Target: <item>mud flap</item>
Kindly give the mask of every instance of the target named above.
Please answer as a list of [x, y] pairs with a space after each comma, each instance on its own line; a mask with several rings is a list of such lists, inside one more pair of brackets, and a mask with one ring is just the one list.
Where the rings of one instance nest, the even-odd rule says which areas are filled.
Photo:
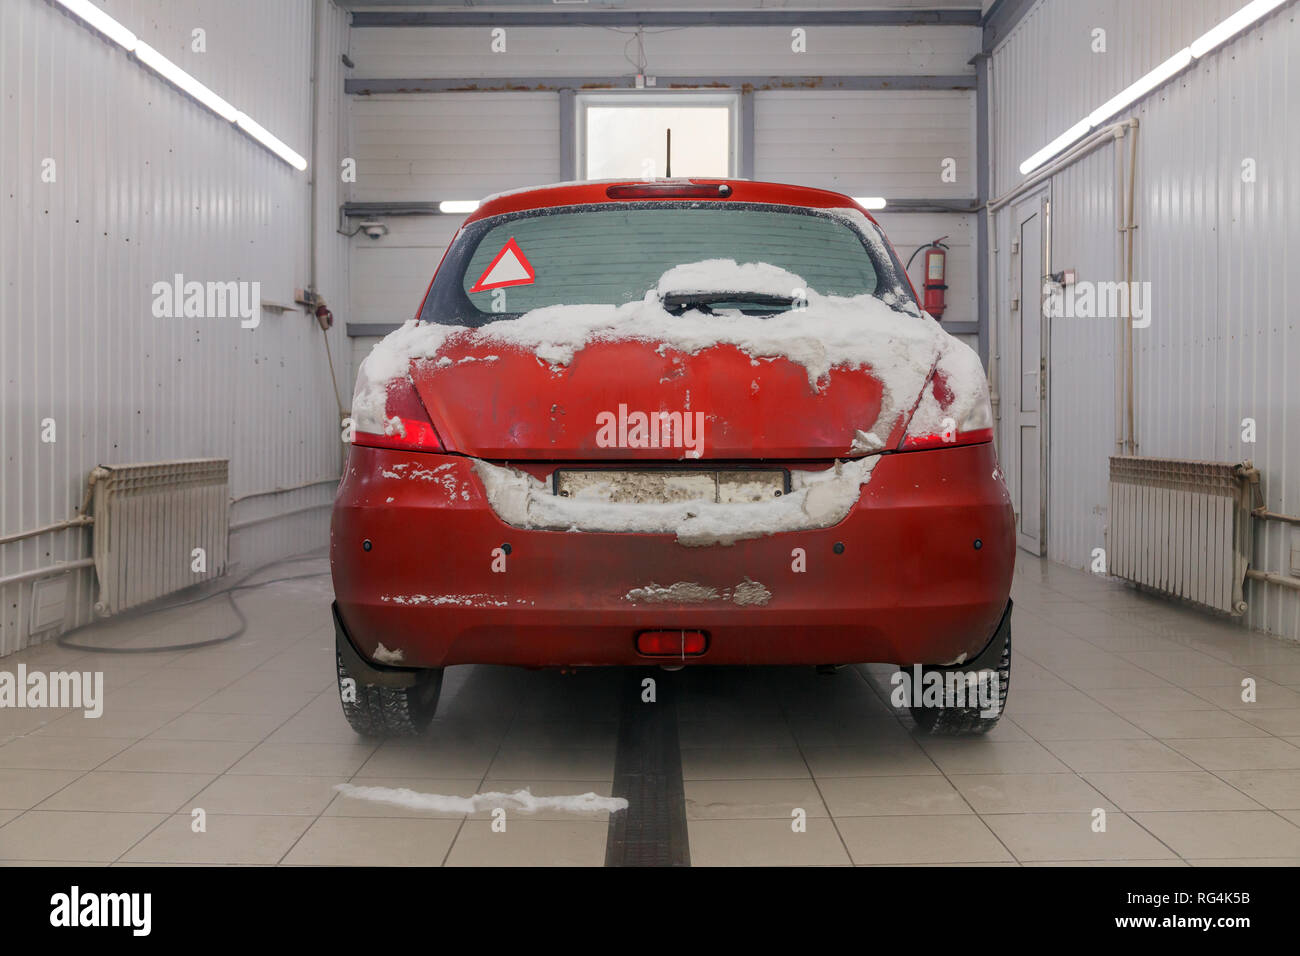
[[1013, 601], [1009, 598], [1005, 610], [993, 635], [988, 644], [976, 657], [958, 666], [965, 670], [998, 670], [1005, 646], [1010, 633], [1010, 626], [1013, 607]]
[[359, 684], [397, 688], [405, 688], [415, 686], [426, 671], [418, 669], [392, 667], [371, 662], [362, 656], [353, 644], [340, 617], [336, 601], [331, 605], [336, 635], [336, 648], [344, 667]]

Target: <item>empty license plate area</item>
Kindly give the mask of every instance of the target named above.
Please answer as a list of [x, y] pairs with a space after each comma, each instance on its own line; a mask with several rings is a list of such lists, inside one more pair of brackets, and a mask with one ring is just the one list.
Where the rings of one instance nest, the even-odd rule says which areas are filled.
[[607, 469], [559, 469], [553, 475], [553, 488], [556, 495], [573, 499], [630, 504], [667, 503], [704, 500], [720, 503], [753, 503], [772, 500], [786, 494], [789, 489], [789, 473], [783, 469], [676, 470], [670, 469], [617, 470]]

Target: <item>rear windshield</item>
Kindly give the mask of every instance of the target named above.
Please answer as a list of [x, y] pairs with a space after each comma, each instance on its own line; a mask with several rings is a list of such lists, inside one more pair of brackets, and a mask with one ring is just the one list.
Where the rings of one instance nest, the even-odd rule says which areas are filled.
[[[764, 274], [790, 273], [802, 280], [806, 289], [825, 295], [849, 297], [867, 294], [878, 297], [901, 311], [915, 308], [901, 268], [878, 232], [868, 238], [846, 219], [806, 208], [780, 205], [659, 201], [531, 210], [474, 222], [461, 232], [439, 270], [421, 315], [421, 320], [474, 327], [543, 307], [568, 304], [622, 304], [640, 300], [658, 287], [661, 276], [674, 267], [718, 259], [765, 265]], [[781, 311], [780, 303], [769, 298], [760, 308]], [[737, 289], [733, 293], [771, 293], [773, 289]], [[748, 301], [741, 295], [733, 304], [744, 309]], [[797, 295], [796, 289], [780, 289], [781, 295]]]

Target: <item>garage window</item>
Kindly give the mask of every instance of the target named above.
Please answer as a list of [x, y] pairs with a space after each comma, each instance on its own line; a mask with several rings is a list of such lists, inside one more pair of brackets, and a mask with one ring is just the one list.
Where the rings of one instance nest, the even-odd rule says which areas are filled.
[[737, 175], [737, 150], [738, 94], [729, 93], [676, 93], [650, 94], [639, 92], [632, 94], [579, 94], [575, 109], [579, 177], [586, 179], [681, 177], [728, 177]]

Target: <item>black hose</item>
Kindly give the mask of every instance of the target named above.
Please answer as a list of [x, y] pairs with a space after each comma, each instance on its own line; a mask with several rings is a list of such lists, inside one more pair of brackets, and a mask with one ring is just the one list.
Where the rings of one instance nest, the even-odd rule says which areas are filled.
[[69, 636], [102, 622], [90, 622], [67, 631], [56, 640], [56, 645], [69, 650], [102, 653], [150, 653], [188, 651], [233, 640], [246, 633], [248, 621], [233, 597], [236, 592], [288, 581], [326, 576], [329, 571], [284, 576], [248, 584], [242, 583], [267, 568], [280, 564], [319, 559], [323, 554], [311, 554], [269, 562], [249, 571], [234, 584], [220, 591], [180, 602], [131, 612], [116, 620], [128, 620], [195, 605], [224, 595], [240, 622], [238, 629], [219, 637], [186, 643], [162, 646], [138, 647], [111, 647], [76, 644], [68, 640]]

